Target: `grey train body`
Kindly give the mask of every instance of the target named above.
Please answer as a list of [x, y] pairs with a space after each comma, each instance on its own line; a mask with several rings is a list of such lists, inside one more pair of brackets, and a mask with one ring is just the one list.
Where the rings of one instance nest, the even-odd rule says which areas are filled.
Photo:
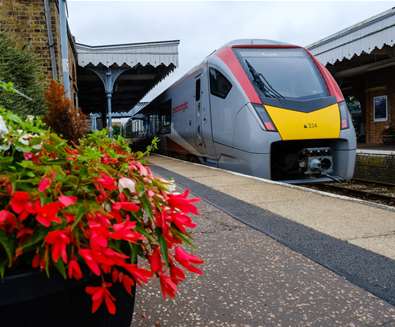
[[[147, 139], [157, 134], [161, 138], [160, 146], [162, 153], [181, 153], [196, 157], [202, 163], [238, 172], [268, 179], [282, 180], [293, 183], [326, 181], [340, 178], [346, 180], [351, 179], [354, 172], [356, 144], [355, 132], [348, 112], [348, 128], [339, 130], [339, 137], [301, 138], [284, 140], [278, 131], [268, 130], [251, 99], [252, 89], [260, 95], [254, 82], [243, 80], [243, 76], [248, 76], [247, 72], [241, 72], [230, 52], [235, 44], [266, 46], [282, 44], [263, 40], [237, 40], [225, 46], [230, 50], [222, 51], [223, 55], [218, 50], [210, 55], [206, 59], [160, 95], [141, 111], [145, 128], [153, 122], [152, 116], [157, 115], [158, 125], [146, 132]], [[319, 167], [326, 155], [330, 160], [330, 168], [309, 172], [314, 160]], [[273, 154], [284, 167], [290, 166], [294, 172], [288, 175], [282, 167], [278, 176], [274, 176], [277, 163], [273, 159]], [[276, 98], [273, 94], [267, 100], [281, 104], [283, 98]], [[262, 96], [262, 105], [267, 107], [266, 96]], [[331, 94], [326, 94], [325, 102], [332, 100]], [[232, 57], [227, 63], [227, 53]], [[275, 122], [268, 117], [268, 122]], [[218, 84], [214, 87], [209, 83]], [[332, 104], [338, 104], [334, 99]], [[250, 95], [245, 93], [250, 90]]]

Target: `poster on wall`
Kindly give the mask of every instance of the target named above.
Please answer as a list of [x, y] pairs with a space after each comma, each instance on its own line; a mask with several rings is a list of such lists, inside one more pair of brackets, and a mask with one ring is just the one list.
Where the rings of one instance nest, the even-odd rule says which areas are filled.
[[387, 102], [387, 96], [377, 96], [373, 97], [374, 120], [375, 122], [386, 121], [388, 117]]

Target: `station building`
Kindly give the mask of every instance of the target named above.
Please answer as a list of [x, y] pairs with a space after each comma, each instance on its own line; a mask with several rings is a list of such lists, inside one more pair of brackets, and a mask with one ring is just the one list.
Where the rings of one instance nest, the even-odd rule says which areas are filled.
[[159, 82], [178, 66], [178, 40], [137, 43], [101, 45], [89, 45], [76, 43], [68, 24], [67, 0], [0, 0], [0, 32], [5, 33], [20, 46], [30, 48], [37, 56], [43, 72], [48, 80], [52, 79], [60, 81], [64, 85], [66, 96], [73, 100], [75, 106], [81, 108], [86, 114], [92, 114], [92, 127], [101, 128], [111, 123], [113, 114], [119, 117], [127, 113]]
[[386, 144], [395, 145], [395, 7], [320, 40], [307, 47], [330, 71], [338, 82], [347, 101], [352, 114], [360, 147]]

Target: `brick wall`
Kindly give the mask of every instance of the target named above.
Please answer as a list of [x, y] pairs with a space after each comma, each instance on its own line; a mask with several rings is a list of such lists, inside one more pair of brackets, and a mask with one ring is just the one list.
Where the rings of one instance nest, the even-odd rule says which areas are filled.
[[[366, 144], [383, 144], [383, 138], [382, 134], [385, 128], [391, 124], [395, 125], [395, 68], [387, 68], [375, 72], [374, 74], [380, 76], [380, 81], [375, 83], [374, 82], [375, 77], [372, 73], [368, 76], [366, 76], [366, 89], [365, 94], [366, 114], [365, 118], [366, 134]], [[387, 95], [388, 115], [388, 120], [383, 122], [375, 122], [374, 117], [373, 98], [376, 96], [381, 96], [383, 95]]]
[[[42, 67], [43, 72], [48, 78], [48, 80], [52, 78], [50, 52], [44, 5], [43, 0], [0, 0], [0, 31], [4, 32], [16, 41], [19, 46], [30, 48], [37, 57]], [[59, 12], [56, 0], [50, 0], [52, 30], [54, 41], [54, 45], [57, 65], [56, 66], [59, 81], [63, 81], [61, 62], [60, 36], [59, 19]], [[73, 69], [76, 65], [76, 58], [73, 49], [73, 44], [69, 44], [69, 60], [70, 74], [72, 89], [72, 99], [76, 98], [76, 76], [73, 72]], [[68, 40], [73, 42], [71, 35]]]

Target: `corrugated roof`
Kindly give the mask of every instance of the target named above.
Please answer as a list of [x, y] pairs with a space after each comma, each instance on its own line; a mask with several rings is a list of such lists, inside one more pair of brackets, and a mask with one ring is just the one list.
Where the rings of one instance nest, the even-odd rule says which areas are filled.
[[139, 64], [143, 66], [148, 65], [156, 67], [162, 64], [168, 66], [172, 64], [178, 67], [178, 47], [179, 43], [178, 39], [173, 41], [149, 42], [140, 43], [120, 44], [111, 45], [91, 46], [77, 43], [76, 46], [78, 57], [78, 64], [83, 67], [90, 65], [97, 66], [101, 64], [107, 67], [114, 65], [122, 66], [125, 65], [133, 67]]
[[327, 37], [312, 44], [307, 47], [317, 58], [323, 65], [332, 64], [337, 61], [341, 61], [345, 59], [350, 59], [355, 55], [359, 56], [364, 52], [368, 54], [375, 49], [381, 49], [386, 45], [393, 46], [395, 42], [395, 7], [386, 11]]

